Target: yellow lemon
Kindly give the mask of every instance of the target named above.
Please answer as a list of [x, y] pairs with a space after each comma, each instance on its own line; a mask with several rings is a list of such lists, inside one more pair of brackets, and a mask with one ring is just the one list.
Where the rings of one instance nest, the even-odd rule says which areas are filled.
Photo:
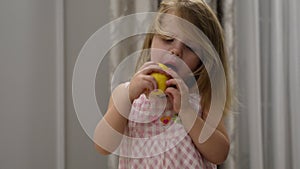
[[[166, 87], [166, 82], [169, 78], [164, 74], [160, 73], [155, 73], [157, 72], [151, 74], [151, 76], [153, 76], [157, 82], [158, 88], [159, 89], [162, 91], [165, 91]], [[158, 65], [164, 70], [168, 69], [168, 67], [163, 64], [159, 63]]]

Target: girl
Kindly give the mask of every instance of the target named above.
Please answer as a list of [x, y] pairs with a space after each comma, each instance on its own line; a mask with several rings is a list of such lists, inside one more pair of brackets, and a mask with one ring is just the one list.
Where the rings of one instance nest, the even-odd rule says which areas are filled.
[[[211, 136], [204, 143], [200, 143], [198, 139], [209, 113], [211, 97], [211, 85], [208, 73], [213, 66], [207, 66], [206, 62], [200, 60], [195, 51], [208, 48], [208, 44], [212, 44], [215, 49], [224, 69], [226, 77], [226, 102], [223, 114], [228, 113], [230, 106], [230, 85], [228, 79], [227, 60], [225, 52], [222, 29], [215, 15], [208, 5], [203, 0], [163, 0], [160, 6], [159, 13], [154, 21], [150, 31], [145, 40], [142, 53], [139, 59], [136, 73], [129, 83], [122, 84], [113, 91], [107, 111], [104, 117], [99, 123], [95, 131], [95, 146], [103, 154], [108, 154], [118, 149], [121, 155], [119, 159], [119, 168], [214, 168], [226, 160], [230, 147], [228, 135], [224, 126], [223, 117]], [[165, 91], [166, 99], [158, 97], [152, 97], [151, 92], [157, 89], [157, 81], [150, 75], [154, 72], [165, 74], [169, 79], [165, 83], [167, 87]], [[189, 21], [204, 33], [210, 42], [203, 42], [196, 34], [192, 34], [193, 30], [182, 29], [183, 24], [162, 14], [169, 14]], [[202, 99], [188, 95], [195, 86]], [[162, 63], [168, 66], [168, 70], [161, 68], [157, 63]], [[195, 81], [190, 80], [190, 70]], [[213, 60], [212, 55], [208, 55], [208, 60]], [[186, 41], [192, 41], [188, 46]], [[161, 103], [166, 103], [163, 107]]]

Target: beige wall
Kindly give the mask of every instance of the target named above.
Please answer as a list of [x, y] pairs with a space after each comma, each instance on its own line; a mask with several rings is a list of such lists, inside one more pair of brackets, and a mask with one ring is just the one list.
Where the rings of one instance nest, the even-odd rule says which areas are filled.
[[[73, 107], [71, 92], [71, 81], [74, 64], [80, 50], [85, 42], [95, 31], [108, 22], [109, 14], [109, 0], [0, 0], [0, 7], [0, 169], [97, 169], [107, 169], [107, 157], [100, 156], [95, 150], [92, 142], [83, 131], [76, 117]], [[100, 85], [108, 83], [104, 76], [103, 80], [98, 79]], [[64, 22], [59, 25], [63, 13], [65, 15]], [[60, 12], [60, 4], [64, 3], [64, 8]], [[107, 96], [108, 92], [104, 89], [103, 95]], [[64, 44], [61, 37], [64, 33]], [[107, 101], [103, 100], [105, 106]], [[63, 49], [66, 54], [63, 56]], [[65, 105], [62, 99], [65, 98]]]
[[1, 0], [0, 3], [0, 169], [52, 169], [56, 168], [56, 148], [57, 132], [56, 117], [57, 113], [56, 98], [56, 48], [55, 11], [55, 1], [43, 0]]
[[[66, 163], [67, 169], [107, 169], [107, 157], [104, 157], [98, 154], [94, 148], [93, 143], [83, 130], [81, 127], [74, 111], [71, 93], [72, 77], [73, 70], [76, 59], [81, 49], [84, 44], [92, 34], [109, 21], [109, 11], [110, 7], [109, 0], [65, 0], [65, 30], [66, 68], [66, 75], [67, 79], [66, 86], [66, 98], [67, 103], [66, 122]], [[101, 86], [107, 86], [108, 81], [108, 77], [103, 77], [97, 80]], [[102, 93], [103, 98], [108, 98], [108, 94], [105, 88]], [[107, 100], [103, 100], [105, 107], [106, 101]]]

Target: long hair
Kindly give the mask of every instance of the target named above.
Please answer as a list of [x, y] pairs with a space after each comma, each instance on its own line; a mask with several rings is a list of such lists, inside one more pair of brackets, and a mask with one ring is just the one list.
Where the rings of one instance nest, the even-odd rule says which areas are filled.
[[[160, 28], [161, 16], [160, 14], [171, 12], [175, 12], [176, 16], [186, 20], [194, 25], [203, 32], [212, 45], [218, 56], [221, 61], [222, 65], [224, 69], [226, 84], [226, 98], [224, 114], [227, 114], [231, 109], [232, 92], [229, 74], [227, 56], [225, 48], [225, 42], [222, 28], [216, 16], [213, 11], [204, 1], [200, 0], [165, 0], [161, 2], [157, 17], [155, 18], [153, 23], [148, 33], [145, 38], [143, 46], [143, 50], [139, 59], [138, 60], [136, 68], [137, 69], [146, 62], [150, 60], [150, 53], [147, 49], [151, 48], [152, 41], [155, 34], [164, 34], [163, 30]], [[210, 107], [212, 92], [211, 85], [208, 73], [209, 70], [202, 64], [193, 72], [196, 79], [199, 92], [201, 96], [201, 106], [204, 111], [208, 111]]]

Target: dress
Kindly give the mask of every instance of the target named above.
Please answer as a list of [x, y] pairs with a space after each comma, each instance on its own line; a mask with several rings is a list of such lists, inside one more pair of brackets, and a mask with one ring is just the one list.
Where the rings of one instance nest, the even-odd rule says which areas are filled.
[[[128, 122], [127, 128], [125, 130], [125, 134], [129, 137], [123, 137], [120, 147], [119, 169], [216, 169], [216, 165], [209, 162], [203, 158], [194, 145], [190, 137], [185, 130], [177, 114], [171, 111], [171, 107], [165, 96], [164, 99], [157, 97], [149, 99], [143, 94], [133, 102]], [[199, 110], [199, 100], [194, 97], [190, 97], [190, 104], [197, 110]]]

